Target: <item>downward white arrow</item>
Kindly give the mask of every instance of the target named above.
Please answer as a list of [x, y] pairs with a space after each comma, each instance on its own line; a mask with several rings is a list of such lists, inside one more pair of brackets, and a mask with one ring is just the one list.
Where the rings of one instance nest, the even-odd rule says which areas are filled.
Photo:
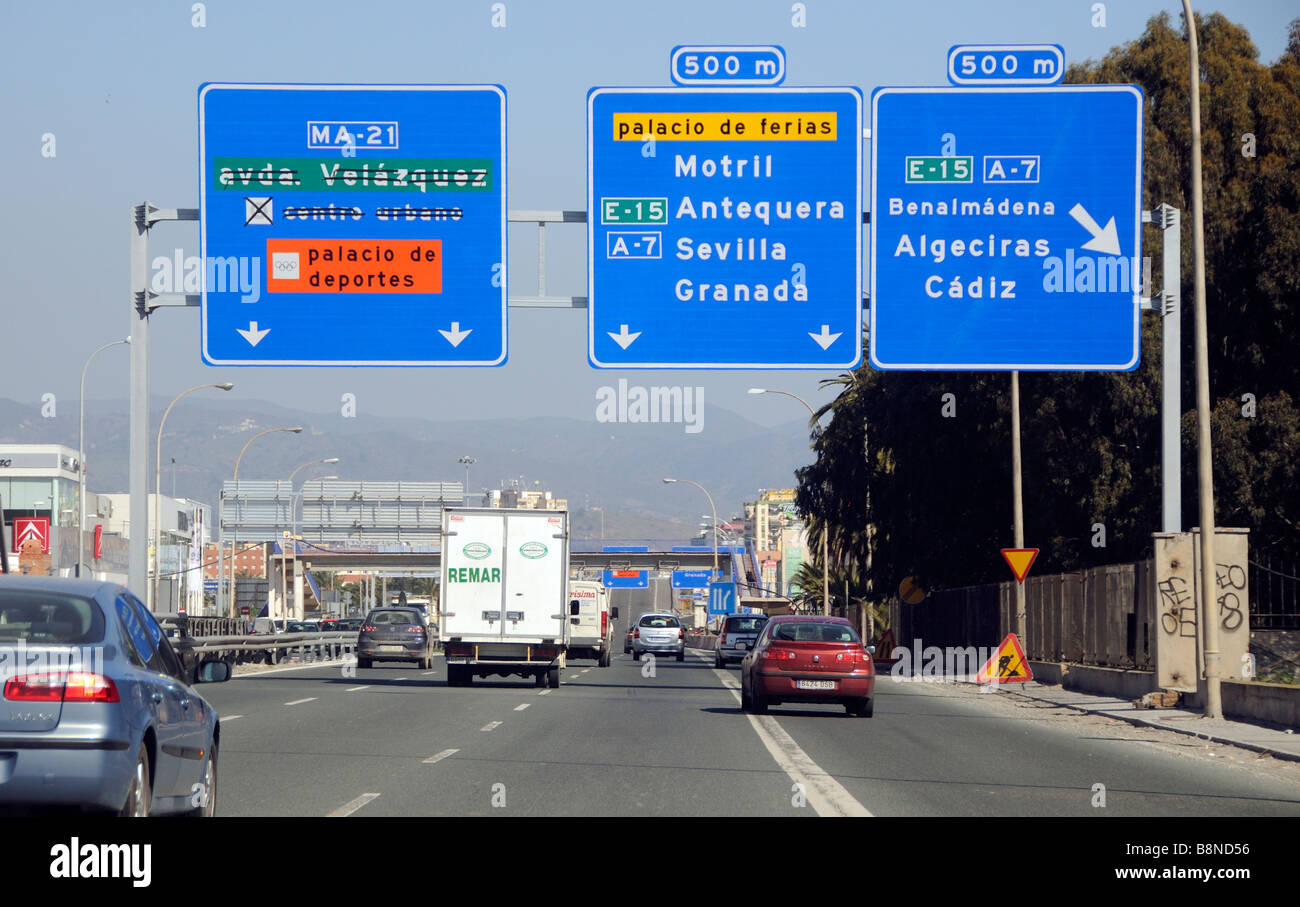
[[821, 325], [821, 334], [816, 334], [809, 332], [809, 335], [824, 351], [841, 336], [841, 333], [830, 334], [828, 324]]
[[621, 324], [620, 329], [620, 333], [606, 332], [624, 350], [641, 335], [641, 332], [628, 333], [628, 324]]
[[1115, 218], [1111, 217], [1104, 229], [1100, 227], [1081, 204], [1076, 204], [1068, 213], [1094, 237], [1081, 248], [1111, 255], [1120, 255], [1120, 249], [1117, 232]]
[[240, 329], [236, 329], [254, 348], [270, 331], [270, 329], [258, 330], [258, 322], [254, 321], [250, 321], [248, 330]]
[[469, 329], [460, 331], [460, 322], [452, 321], [450, 331], [439, 329], [439, 333], [454, 347], [458, 346], [461, 341], [471, 333], [473, 329]]

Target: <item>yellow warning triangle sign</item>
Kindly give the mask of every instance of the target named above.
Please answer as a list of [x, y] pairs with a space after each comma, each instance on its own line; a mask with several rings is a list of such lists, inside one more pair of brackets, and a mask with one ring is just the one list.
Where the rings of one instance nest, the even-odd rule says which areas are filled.
[[1011, 632], [1004, 640], [997, 651], [976, 676], [976, 682], [983, 683], [1024, 682], [1034, 679], [1031, 670], [1015, 634]]
[[1000, 551], [1010, 567], [1018, 582], [1022, 582], [1039, 552], [1039, 548], [1007, 548]]

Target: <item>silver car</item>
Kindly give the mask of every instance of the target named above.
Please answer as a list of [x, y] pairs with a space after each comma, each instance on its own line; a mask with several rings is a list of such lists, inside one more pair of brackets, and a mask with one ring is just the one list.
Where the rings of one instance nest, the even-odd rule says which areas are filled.
[[675, 654], [678, 661], [684, 661], [685, 641], [685, 631], [676, 615], [666, 612], [644, 613], [638, 618], [633, 630], [631, 643], [634, 660], [639, 661], [643, 653], [648, 652], [659, 654]]
[[719, 633], [715, 658], [715, 668], [724, 668], [731, 662], [739, 663], [753, 646], [769, 617], [765, 614], [751, 614], [745, 615], [733, 614], [725, 617]]
[[[114, 583], [3, 575], [0, 584], [0, 813], [64, 807], [134, 816], [168, 813], [214, 815], [220, 727], [215, 710], [185, 682], [181, 661], [151, 612], [125, 588]], [[225, 681], [230, 667], [218, 660], [199, 666], [195, 683]]]

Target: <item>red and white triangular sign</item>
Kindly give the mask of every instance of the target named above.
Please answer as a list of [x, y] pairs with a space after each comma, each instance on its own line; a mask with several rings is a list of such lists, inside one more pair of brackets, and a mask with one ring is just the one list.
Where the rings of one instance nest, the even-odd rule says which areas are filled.
[[13, 521], [13, 541], [15, 553], [21, 553], [26, 542], [33, 539], [39, 542], [42, 554], [49, 554], [49, 519], [33, 517], [15, 517]]
[[1004, 640], [997, 651], [975, 677], [977, 683], [1025, 682], [1034, 679], [1031, 670], [1015, 634], [1011, 632]]
[[1023, 581], [1039, 552], [1038, 548], [1007, 548], [1001, 550], [1002, 555], [1010, 567], [1018, 583]]

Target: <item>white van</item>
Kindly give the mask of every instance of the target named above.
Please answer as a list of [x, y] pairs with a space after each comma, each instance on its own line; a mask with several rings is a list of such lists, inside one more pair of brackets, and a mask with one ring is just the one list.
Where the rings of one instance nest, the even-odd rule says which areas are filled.
[[600, 667], [607, 667], [611, 664], [613, 641], [613, 621], [618, 615], [618, 609], [610, 609], [608, 591], [601, 582], [570, 580], [569, 587], [567, 615], [569, 636], [568, 651], [571, 657], [595, 659]]

